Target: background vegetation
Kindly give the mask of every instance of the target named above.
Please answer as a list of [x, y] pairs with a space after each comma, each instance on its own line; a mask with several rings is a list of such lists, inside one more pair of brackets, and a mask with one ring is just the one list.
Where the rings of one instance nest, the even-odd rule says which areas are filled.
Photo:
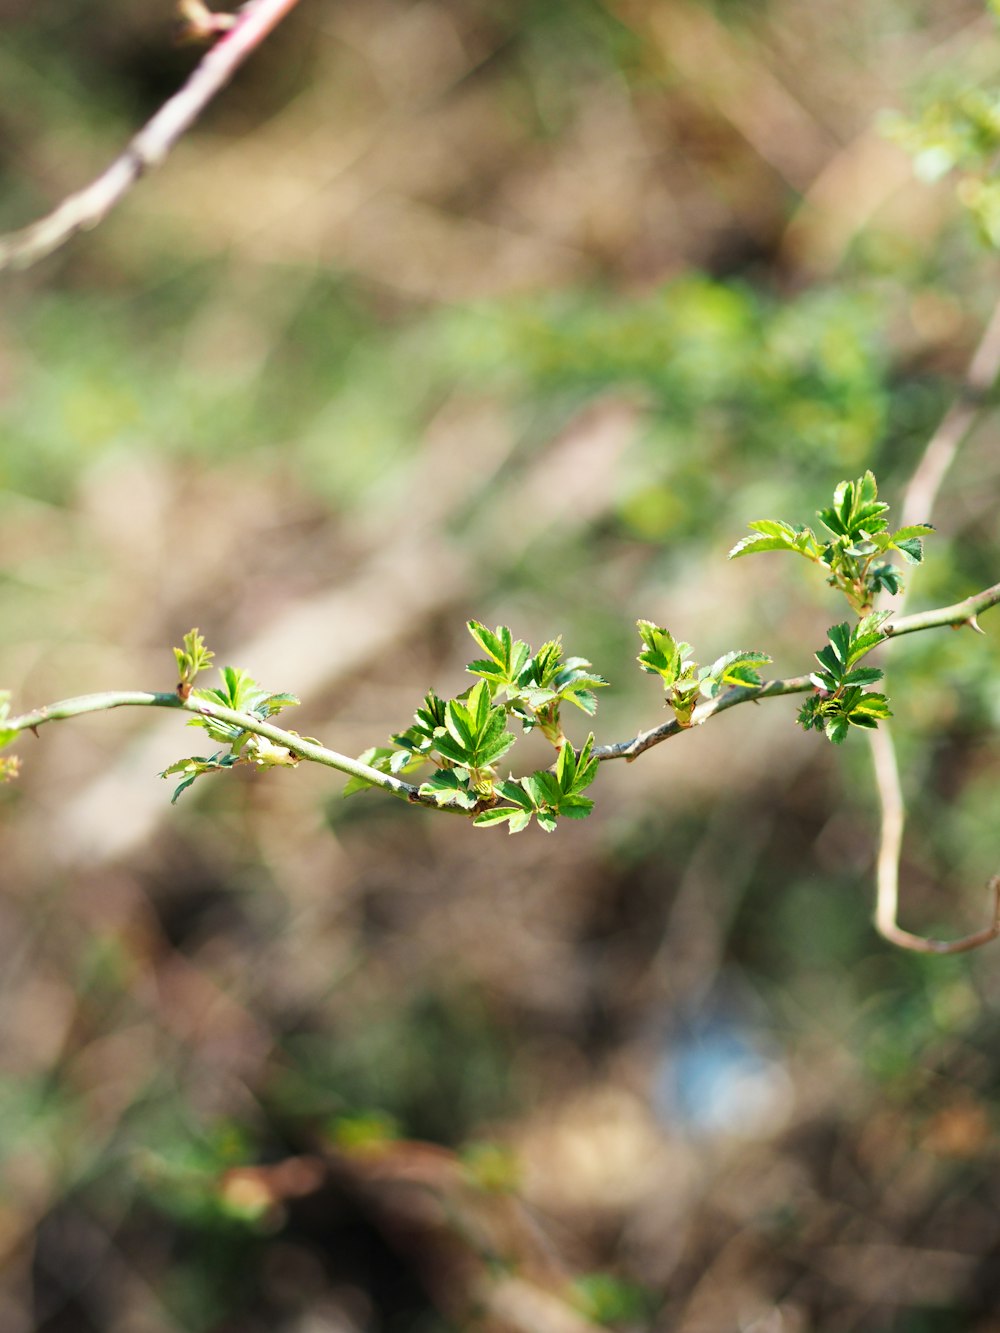
[[[1000, 290], [995, 262], [949, 183], [923, 184], [879, 118], [963, 88], [994, 96], [1000, 36], [974, 0], [829, 5], [561, 0], [314, 0], [301, 4], [171, 158], [101, 228], [7, 285], [0, 315], [0, 679], [21, 707], [108, 686], [171, 688], [171, 645], [196, 622], [220, 656], [307, 701], [291, 725], [353, 754], [407, 725], [426, 688], [463, 689], [469, 616], [538, 642], [557, 633], [605, 675], [597, 740], [618, 740], [663, 717], [659, 685], [635, 669], [637, 616], [668, 625], [709, 659], [737, 644], [769, 650], [781, 675], [804, 671], [840, 610], [789, 560], [724, 561], [748, 520], [767, 513], [809, 522], [838, 479], [873, 468], [896, 503]], [[866, 749], [855, 735], [840, 751], [794, 728], [794, 698], [737, 711], [628, 765], [603, 765], [589, 822], [512, 838], [368, 795], [340, 801], [340, 780], [321, 770], [205, 779], [174, 808], [156, 773], [178, 754], [178, 718], [119, 713], [53, 728], [28, 747], [22, 780], [0, 789], [0, 1285], [4, 1333], [397, 1333], [616, 1326], [632, 1329], [995, 1333], [999, 1289], [997, 951], [929, 961], [892, 950], [869, 927], [875, 823]], [[22, 224], [101, 168], [199, 57], [170, 43], [167, 5], [9, 0], [0, 68], [1, 225]], [[912, 816], [903, 874], [906, 924], [954, 934], [980, 923], [983, 881], [998, 868], [996, 624], [984, 616], [987, 639], [945, 635], [946, 670], [928, 677], [929, 634], [895, 646], [890, 679]], [[951, 472], [911, 607], [951, 602], [998, 579], [998, 425], [988, 415]]]

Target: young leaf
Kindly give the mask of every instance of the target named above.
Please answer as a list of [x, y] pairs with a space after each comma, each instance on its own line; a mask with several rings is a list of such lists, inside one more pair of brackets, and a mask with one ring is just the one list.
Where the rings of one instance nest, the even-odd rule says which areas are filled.
[[239, 762], [239, 755], [232, 752], [223, 751], [209, 757], [195, 756], [177, 761], [159, 774], [163, 778], [180, 773], [185, 776], [175, 789], [171, 798], [171, 804], [175, 804], [180, 795], [205, 773], [231, 768]]
[[190, 692], [191, 684], [199, 672], [207, 668], [215, 654], [206, 648], [204, 640], [196, 627], [183, 636], [183, 648], [173, 648], [179, 677], [179, 691], [185, 699]]
[[4, 748], [17, 738], [20, 734], [16, 729], [6, 728], [2, 725], [10, 715], [10, 701], [11, 695], [9, 691], [0, 691], [0, 749]]
[[439, 806], [456, 805], [465, 809], [473, 809], [479, 799], [475, 792], [471, 791], [467, 775], [461, 775], [454, 769], [444, 769], [437, 772], [419, 786], [420, 795], [432, 797]]

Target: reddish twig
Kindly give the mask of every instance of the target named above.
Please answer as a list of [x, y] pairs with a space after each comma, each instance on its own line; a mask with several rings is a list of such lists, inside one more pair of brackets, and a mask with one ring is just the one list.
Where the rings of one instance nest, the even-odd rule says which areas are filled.
[[89, 185], [62, 201], [51, 213], [27, 227], [0, 238], [0, 269], [29, 267], [58, 248], [79, 231], [95, 227], [147, 171], [158, 165], [239, 67], [286, 14], [294, 7], [298, 0], [249, 0], [228, 30], [206, 54], [182, 88], [162, 106], [106, 171]]

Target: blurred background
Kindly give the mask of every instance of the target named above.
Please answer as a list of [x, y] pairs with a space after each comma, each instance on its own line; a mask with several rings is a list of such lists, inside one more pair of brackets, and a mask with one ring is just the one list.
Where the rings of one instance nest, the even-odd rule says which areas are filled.
[[[428, 687], [450, 696], [466, 688], [470, 615], [538, 644], [556, 634], [605, 673], [597, 740], [620, 740], [663, 718], [659, 684], [636, 669], [636, 616], [667, 625], [707, 661], [735, 646], [770, 651], [776, 675], [801, 673], [841, 611], [803, 562], [724, 559], [754, 517], [808, 522], [839, 480], [872, 467], [895, 505], [1000, 293], [1000, 275], [948, 183], [922, 184], [879, 118], [1000, 74], [1000, 34], [975, 0], [804, 5], [790, 0], [303, 0], [162, 167], [95, 231], [5, 285], [0, 318], [0, 681], [21, 709], [92, 689], [173, 687], [172, 645], [197, 624], [219, 657], [306, 701], [289, 724], [353, 754], [404, 728]], [[175, 718], [129, 709], [53, 727], [19, 744], [23, 777], [0, 789], [0, 1323], [5, 1333], [575, 1333], [599, 1325], [680, 1333], [996, 1333], [1000, 1326], [1000, 1175], [998, 1169], [1000, 949], [929, 961], [891, 949], [869, 925], [877, 813], [861, 735], [838, 750], [793, 726], [796, 701], [777, 699], [599, 774], [591, 820], [513, 837], [365, 794], [342, 801], [339, 777], [319, 769], [206, 778], [174, 807], [157, 771], [200, 746]], [[0, 71], [0, 227], [21, 226], [96, 174], [196, 64], [198, 49], [174, 44], [168, 0], [4, 0]], [[895, 647], [889, 684], [911, 813], [902, 877], [906, 926], [953, 935], [980, 925], [999, 858], [996, 612], [972, 635], [919, 635]], [[952, 602], [998, 579], [998, 427], [988, 415], [950, 472], [910, 609]]]

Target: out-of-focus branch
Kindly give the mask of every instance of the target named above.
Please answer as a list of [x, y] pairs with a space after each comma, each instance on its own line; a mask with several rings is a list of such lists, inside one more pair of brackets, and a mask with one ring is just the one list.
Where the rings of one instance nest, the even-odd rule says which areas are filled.
[[898, 900], [899, 872], [905, 817], [905, 809], [894, 745], [887, 724], [883, 724], [869, 736], [874, 769], [882, 813], [879, 851], [877, 860], [876, 927], [880, 934], [891, 943], [911, 951], [932, 954], [954, 954], [973, 950], [995, 939], [1000, 933], [1000, 875], [994, 876], [988, 884], [992, 900], [992, 917], [987, 927], [956, 940], [948, 941], [915, 935], [898, 925]]
[[970, 362], [961, 389], [930, 439], [907, 487], [901, 508], [902, 525], [907, 526], [928, 521], [942, 483], [958, 451], [980, 418], [988, 395], [1000, 373], [1000, 302], [998, 302]]
[[[875, 924], [880, 934], [890, 942], [910, 951], [939, 954], [966, 953], [1000, 936], [1000, 876], [995, 876], [988, 885], [993, 896], [993, 913], [990, 925], [956, 941], [944, 941], [915, 935], [898, 925], [898, 891], [905, 809], [894, 745], [886, 723], [869, 735], [875, 782], [880, 804], [881, 817], [878, 855]], [[929, 521], [941, 485], [958, 452], [981, 417], [1000, 370], [1000, 305], [998, 301], [967, 369], [961, 389], [929, 441], [905, 493], [902, 508], [903, 526]], [[1000, 600], [1000, 584], [952, 606], [904, 617], [886, 627], [895, 636], [941, 625], [968, 626], [978, 631], [977, 615]]]
[[283, 17], [294, 7], [298, 0], [249, 0], [228, 30], [206, 54], [182, 88], [162, 106], [106, 171], [89, 185], [65, 199], [53, 211], [35, 223], [0, 238], [0, 268], [26, 268], [53, 252], [79, 231], [95, 227], [149, 169], [157, 166], [239, 67]]

